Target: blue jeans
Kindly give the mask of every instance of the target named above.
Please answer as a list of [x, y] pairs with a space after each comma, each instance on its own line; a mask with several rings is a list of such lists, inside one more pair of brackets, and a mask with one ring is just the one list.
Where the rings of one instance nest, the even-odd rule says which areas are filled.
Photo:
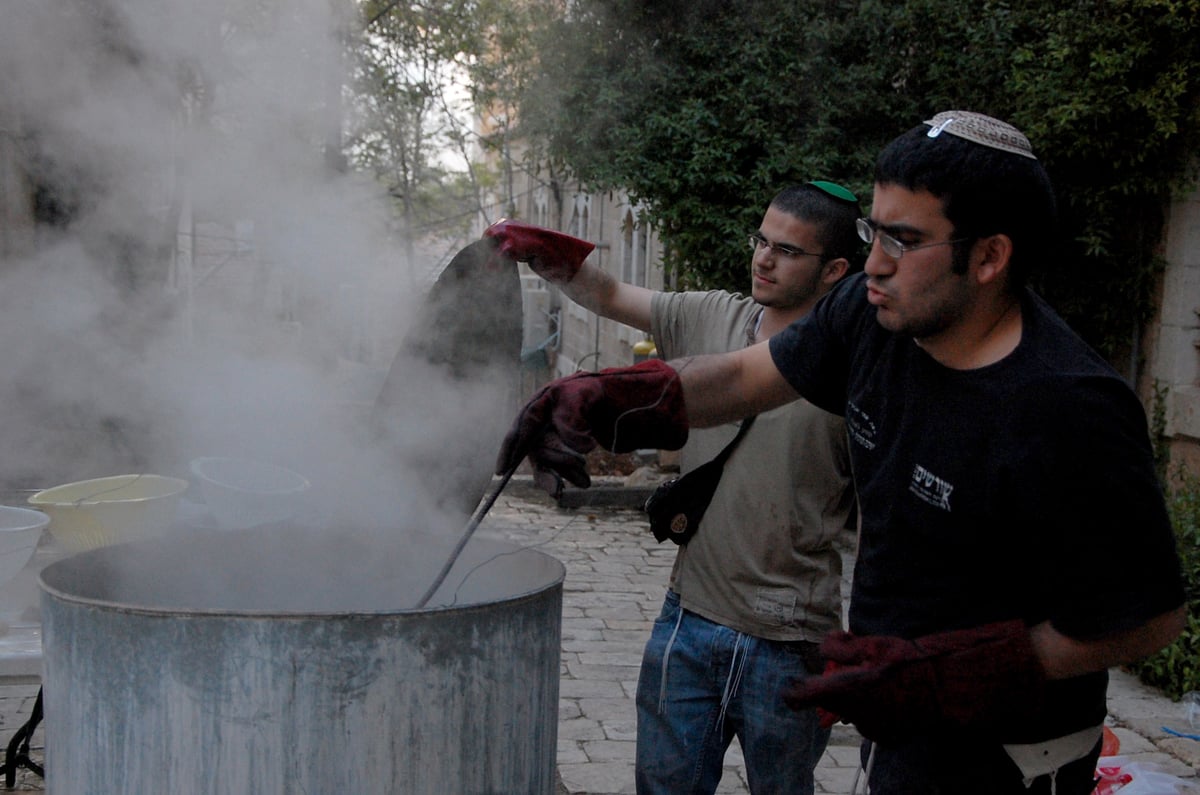
[[[820, 728], [815, 710], [794, 711], [783, 703], [781, 695], [792, 681], [821, 673], [814, 644], [769, 641], [732, 630], [680, 609], [678, 595], [669, 590], [644, 652], [637, 693], [636, 783], [638, 795], [712, 795], [721, 777], [724, 754], [735, 735], [743, 750], [750, 790], [757, 795], [813, 795], [813, 770], [826, 748], [830, 730]], [[667, 664], [664, 684], [664, 658]]]

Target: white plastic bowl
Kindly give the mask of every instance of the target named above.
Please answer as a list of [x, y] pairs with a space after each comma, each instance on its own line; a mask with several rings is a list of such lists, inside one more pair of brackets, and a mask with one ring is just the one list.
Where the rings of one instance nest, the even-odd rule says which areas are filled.
[[205, 503], [220, 527], [224, 529], [245, 529], [265, 524], [283, 521], [294, 516], [301, 506], [303, 496], [310, 488], [309, 481], [297, 473], [282, 467], [267, 463], [237, 458], [203, 457], [192, 460], [190, 470], [199, 484]]
[[4, 506], [0, 506], [0, 584], [4, 584], [22, 570], [33, 556], [43, 531], [50, 522], [50, 517], [44, 513], [33, 509]]
[[164, 535], [175, 521], [179, 499], [189, 485], [186, 480], [149, 474], [128, 474], [68, 483], [39, 492], [28, 499], [29, 503], [50, 516], [50, 535], [69, 553]]

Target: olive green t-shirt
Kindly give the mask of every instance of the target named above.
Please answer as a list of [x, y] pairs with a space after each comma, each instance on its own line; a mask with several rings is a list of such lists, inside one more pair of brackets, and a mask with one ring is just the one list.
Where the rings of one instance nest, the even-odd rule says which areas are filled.
[[[854, 499], [844, 422], [841, 418], [800, 400], [760, 415], [729, 458], [716, 491], [695, 536], [679, 549], [671, 577], [671, 588], [680, 594], [682, 607], [722, 625], [756, 636], [779, 641], [819, 641], [826, 632], [842, 627], [842, 560], [833, 540], [848, 529]], [[651, 328], [659, 356], [665, 359], [744, 348], [761, 308], [750, 298], [721, 291], [660, 293], [653, 299]], [[712, 429], [694, 429], [680, 457], [684, 473], [712, 459], [736, 434], [737, 423]]]

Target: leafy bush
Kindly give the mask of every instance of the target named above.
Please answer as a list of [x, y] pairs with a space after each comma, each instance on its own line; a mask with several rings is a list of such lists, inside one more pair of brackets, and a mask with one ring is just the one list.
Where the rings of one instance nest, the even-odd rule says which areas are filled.
[[1187, 624], [1181, 636], [1160, 652], [1130, 667], [1140, 680], [1163, 691], [1174, 700], [1191, 691], [1200, 691], [1200, 478], [1181, 471], [1169, 497], [1168, 505], [1176, 535], [1184, 576], [1188, 607]]
[[1152, 317], [1165, 209], [1176, 188], [1191, 189], [1200, 135], [1200, 0], [984, 0], [978, 4], [950, 0], [669, 0], [575, 0], [568, 16], [537, 32], [538, 74], [519, 86], [519, 116], [532, 158], [556, 163], [593, 193], [622, 188], [644, 208], [666, 247], [663, 264], [683, 286], [745, 289], [748, 258], [744, 243], [770, 197], [786, 183], [821, 178], [843, 182], [870, 204], [874, 159], [884, 143], [938, 111], [957, 108], [986, 112], [1013, 122], [1029, 136], [1058, 189], [1063, 242], [1060, 251], [1045, 252], [1046, 268], [1033, 275], [1034, 285], [1082, 336], [1111, 360], [1126, 350], [1132, 331]]

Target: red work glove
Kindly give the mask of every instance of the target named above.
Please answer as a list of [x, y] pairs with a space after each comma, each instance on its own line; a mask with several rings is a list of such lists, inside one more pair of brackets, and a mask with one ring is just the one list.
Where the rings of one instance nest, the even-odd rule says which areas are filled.
[[[839, 715], [820, 706], [816, 706], [816, 711], [818, 716], [820, 729], [830, 729], [842, 719]], [[841, 669], [841, 666], [831, 660], [827, 660], [823, 673], [825, 677]], [[792, 704], [792, 691], [784, 695], [787, 703]]]
[[498, 252], [514, 260], [527, 262], [538, 275], [550, 282], [560, 284], [568, 282], [576, 275], [586, 258], [596, 246], [592, 243], [552, 230], [516, 221], [504, 219], [488, 227], [484, 232], [484, 237], [498, 241]]
[[553, 381], [536, 394], [520, 411], [502, 446], [497, 465], [497, 474], [511, 471], [527, 456], [533, 465], [539, 485], [555, 494], [561, 490], [561, 478], [586, 489], [590, 484], [583, 456], [598, 446], [616, 453], [644, 448], [677, 449], [685, 443], [689, 432], [678, 373], [662, 360], [651, 359], [633, 366], [572, 375]]
[[817, 706], [855, 725], [864, 737], [889, 745], [912, 735], [936, 730], [969, 732], [1002, 739], [1002, 735], [1025, 729], [1039, 719], [1046, 675], [1035, 654], [1028, 629], [1022, 621], [1014, 620], [968, 629], [935, 634], [912, 640], [881, 636], [858, 637], [840, 631], [829, 634], [820, 647], [829, 664], [824, 675], [799, 682], [783, 695], [786, 703], [796, 709]]

